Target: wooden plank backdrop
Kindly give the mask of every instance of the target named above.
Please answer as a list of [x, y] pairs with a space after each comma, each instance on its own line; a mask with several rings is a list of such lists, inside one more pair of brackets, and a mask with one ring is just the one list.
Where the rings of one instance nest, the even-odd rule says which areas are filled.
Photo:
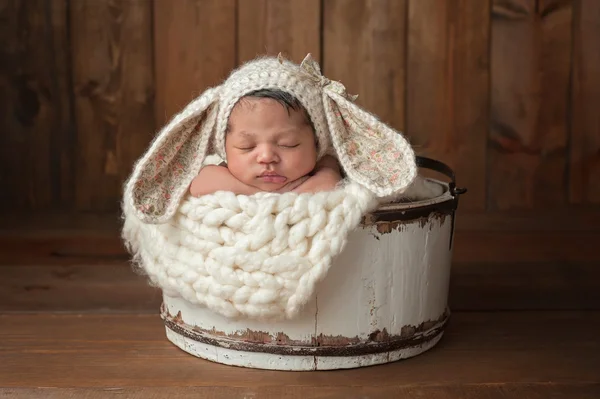
[[469, 188], [459, 207], [450, 300], [454, 310], [551, 309], [600, 309], [600, 251], [600, 99], [600, 0], [174, 0], [0, 0], [0, 207], [0, 311], [81, 310], [156, 311], [161, 296], [128, 268], [127, 258], [117, 233], [122, 186], [135, 161], [170, 117], [209, 86], [219, 84], [235, 66], [258, 55], [283, 53], [298, 63], [309, 51], [319, 60], [327, 77], [344, 82], [350, 92], [359, 94], [358, 103], [407, 135], [419, 154], [436, 158], [455, 168], [459, 185]]
[[461, 204], [461, 211], [496, 211], [520, 209], [544, 209], [561, 210], [600, 203], [600, 84], [600, 6], [596, 0], [183, 0], [81, 0], [0, 0], [0, 94], [1, 110], [0, 161], [1, 206], [5, 209], [28, 211], [72, 210], [93, 212], [118, 211], [122, 185], [135, 159], [142, 153], [155, 133], [174, 113], [209, 86], [218, 84], [232, 68], [257, 55], [282, 53], [299, 62], [309, 51], [318, 57], [327, 76], [342, 81], [351, 93], [359, 93], [359, 103], [408, 136], [418, 152], [448, 162], [456, 171], [460, 184], [470, 189]]

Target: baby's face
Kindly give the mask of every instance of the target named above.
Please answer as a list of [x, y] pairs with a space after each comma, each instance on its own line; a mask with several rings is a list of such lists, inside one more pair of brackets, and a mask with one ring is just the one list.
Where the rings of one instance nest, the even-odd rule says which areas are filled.
[[242, 182], [263, 191], [276, 191], [285, 185], [310, 173], [315, 166], [317, 154], [314, 134], [303, 113], [292, 109], [288, 110], [281, 104], [275, 100], [267, 98], [249, 98], [242, 99], [232, 110], [229, 121], [229, 127], [225, 143], [228, 169], [232, 175]]

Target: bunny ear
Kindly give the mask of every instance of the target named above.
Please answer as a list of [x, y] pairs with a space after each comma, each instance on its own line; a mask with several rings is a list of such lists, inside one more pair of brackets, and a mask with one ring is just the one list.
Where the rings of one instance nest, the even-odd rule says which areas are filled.
[[339, 160], [350, 179], [364, 186], [378, 196], [383, 197], [400, 194], [412, 183], [417, 174], [417, 169], [414, 151], [406, 139], [399, 133], [380, 121], [373, 115], [362, 109], [340, 94], [331, 90], [326, 90], [323, 95], [324, 106], [333, 145]]
[[137, 163], [125, 189], [125, 207], [128, 211], [133, 212], [137, 218], [146, 223], [162, 223], [166, 221], [174, 214], [181, 199], [187, 191], [189, 185], [202, 166], [215, 125], [217, 111], [216, 102], [218, 96], [219, 88], [209, 88], [201, 96], [190, 103], [164, 127], [148, 150]]

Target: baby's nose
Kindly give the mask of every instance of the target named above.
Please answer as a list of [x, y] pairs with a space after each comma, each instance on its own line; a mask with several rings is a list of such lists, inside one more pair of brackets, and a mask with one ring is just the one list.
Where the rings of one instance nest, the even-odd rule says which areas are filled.
[[270, 163], [277, 162], [278, 158], [276, 151], [270, 146], [262, 146], [259, 152], [258, 158], [258, 162], [263, 163]]

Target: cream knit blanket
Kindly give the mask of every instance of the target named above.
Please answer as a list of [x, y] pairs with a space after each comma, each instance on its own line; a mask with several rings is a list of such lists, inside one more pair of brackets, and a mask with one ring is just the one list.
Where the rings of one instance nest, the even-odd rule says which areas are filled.
[[344, 249], [349, 232], [359, 224], [363, 215], [377, 207], [378, 202], [370, 191], [355, 183], [350, 183], [334, 191], [311, 194], [286, 193], [282, 194], [261, 193], [250, 196], [236, 195], [230, 192], [219, 192], [197, 198], [188, 196], [184, 199], [170, 222], [162, 224], [144, 224], [126, 212], [123, 237], [138, 264], [149, 277], [152, 283], [160, 287], [168, 295], [182, 297], [191, 303], [203, 305], [215, 312], [228, 317], [242, 316], [263, 319], [294, 318], [308, 301], [315, 290], [315, 285], [326, 276], [334, 257]]

